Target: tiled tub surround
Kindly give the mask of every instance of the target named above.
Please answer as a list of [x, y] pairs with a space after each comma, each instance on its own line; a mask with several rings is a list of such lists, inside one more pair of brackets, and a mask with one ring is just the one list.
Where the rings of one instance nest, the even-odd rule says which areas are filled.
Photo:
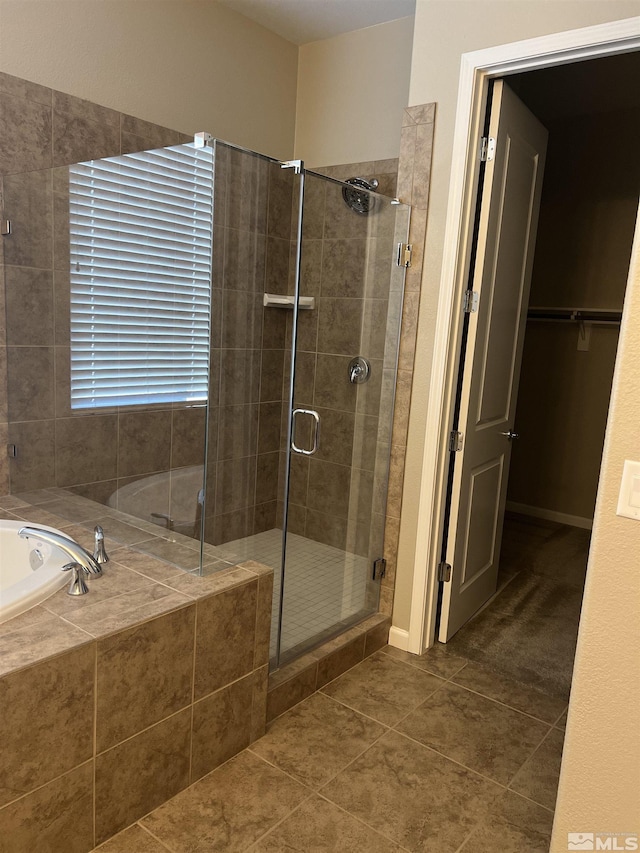
[[55, 488], [27, 495], [0, 498], [2, 516], [55, 526], [90, 547], [94, 523], [104, 525], [111, 559], [102, 578], [91, 580], [89, 595], [71, 599], [64, 588], [42, 604], [0, 626], [0, 743], [0, 849], [5, 853], [46, 850], [84, 853], [176, 794], [261, 736], [265, 726], [273, 571], [252, 561], [235, 566], [219, 559], [215, 548], [206, 549], [204, 578], [188, 573], [200, 560], [193, 541], [176, 536], [174, 542], [153, 535], [157, 528]]

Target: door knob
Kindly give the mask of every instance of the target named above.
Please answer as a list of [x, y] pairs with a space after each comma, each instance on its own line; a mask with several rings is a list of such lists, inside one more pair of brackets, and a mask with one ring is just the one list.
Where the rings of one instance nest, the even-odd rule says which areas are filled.
[[519, 438], [519, 434], [514, 431], [510, 430], [506, 432], [501, 432], [498, 434], [505, 436], [511, 441], [515, 439]]

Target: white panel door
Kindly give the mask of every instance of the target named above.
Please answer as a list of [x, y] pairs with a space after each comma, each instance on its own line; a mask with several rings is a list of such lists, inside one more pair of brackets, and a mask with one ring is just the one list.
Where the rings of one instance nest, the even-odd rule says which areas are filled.
[[484, 176], [473, 289], [479, 296], [478, 312], [470, 314], [462, 383], [459, 428], [463, 434], [463, 448], [455, 462], [446, 560], [452, 567], [451, 580], [444, 583], [439, 639], [445, 643], [495, 592], [512, 441], [506, 434], [513, 428], [548, 132], [502, 80], [494, 84], [489, 136], [497, 141], [494, 158], [487, 162]]

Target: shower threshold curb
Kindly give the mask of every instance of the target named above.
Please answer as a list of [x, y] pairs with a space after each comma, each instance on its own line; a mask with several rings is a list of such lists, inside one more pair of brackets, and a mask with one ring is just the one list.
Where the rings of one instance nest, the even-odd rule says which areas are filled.
[[287, 664], [269, 675], [267, 701], [267, 724], [279, 716], [387, 644], [391, 621], [389, 616], [379, 613], [368, 617], [360, 623], [308, 653]]

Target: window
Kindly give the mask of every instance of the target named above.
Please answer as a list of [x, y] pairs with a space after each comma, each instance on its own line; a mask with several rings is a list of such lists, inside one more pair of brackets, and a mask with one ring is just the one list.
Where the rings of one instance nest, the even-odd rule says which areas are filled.
[[82, 409], [206, 400], [208, 380], [212, 239], [213, 149], [183, 145], [172, 148], [149, 151], [72, 165], [69, 170], [70, 208], [70, 243], [71, 409]]

